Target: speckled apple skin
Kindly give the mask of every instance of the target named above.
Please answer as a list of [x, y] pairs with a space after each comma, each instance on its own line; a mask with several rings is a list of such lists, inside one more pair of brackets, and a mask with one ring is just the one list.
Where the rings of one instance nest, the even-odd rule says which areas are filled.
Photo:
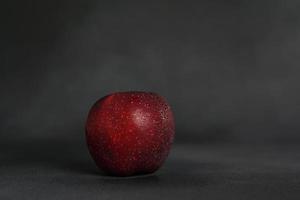
[[88, 147], [91, 155], [99, 168], [112, 175], [121, 176], [127, 176], [152, 173], [156, 171], [163, 163], [167, 157], [173, 141], [175, 128], [173, 115], [171, 109], [166, 100], [157, 94], [148, 92], [119, 92], [104, 97], [96, 102], [90, 110], [86, 124], [86, 138]]

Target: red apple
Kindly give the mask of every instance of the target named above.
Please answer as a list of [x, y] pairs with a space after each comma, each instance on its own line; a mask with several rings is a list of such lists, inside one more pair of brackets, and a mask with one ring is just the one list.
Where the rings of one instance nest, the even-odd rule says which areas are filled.
[[161, 166], [168, 155], [174, 136], [174, 121], [172, 112], [165, 99], [155, 93], [145, 92], [119, 92], [103, 97], [94, 104], [89, 113], [86, 124], [86, 134], [87, 144], [91, 155], [99, 168], [110, 174], [120, 176], [126, 176], [151, 173], [155, 171]]

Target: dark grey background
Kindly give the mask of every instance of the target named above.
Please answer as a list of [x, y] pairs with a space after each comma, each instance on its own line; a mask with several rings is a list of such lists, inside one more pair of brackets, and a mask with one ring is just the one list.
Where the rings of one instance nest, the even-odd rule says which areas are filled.
[[[1, 199], [32, 198], [40, 199], [51, 198], [115, 198], [166, 197], [197, 198], [204, 194], [205, 199], [231, 198], [244, 199], [275, 198], [282, 199], [299, 199], [300, 173], [299, 164], [300, 120], [300, 66], [300, 2], [295, 0], [215, 1], [207, 0], [195, 2], [189, 1], [121, 1], [71, 0], [33, 1], [10, 0], [1, 3], [0, 86], [1, 91], [0, 108], [0, 195]], [[84, 139], [84, 123], [89, 108], [97, 99], [112, 91], [145, 90], [159, 93], [167, 98], [173, 109], [176, 119], [176, 141], [173, 152], [165, 166], [157, 175], [135, 179], [112, 179], [96, 173], [96, 168], [88, 155]]]

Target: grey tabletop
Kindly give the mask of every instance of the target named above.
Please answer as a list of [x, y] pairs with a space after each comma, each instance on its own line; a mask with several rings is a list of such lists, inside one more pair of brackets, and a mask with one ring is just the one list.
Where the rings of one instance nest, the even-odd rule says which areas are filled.
[[108, 176], [99, 171], [89, 156], [85, 146], [84, 142], [35, 140], [24, 142], [6, 142], [1, 144], [0, 161], [0, 199], [91, 199], [200, 199], [284, 199], [300, 199], [300, 150], [297, 146], [283, 145], [277, 146], [271, 145], [211, 144], [174, 144], [171, 154], [162, 168], [154, 174], [149, 175], [123, 178]]

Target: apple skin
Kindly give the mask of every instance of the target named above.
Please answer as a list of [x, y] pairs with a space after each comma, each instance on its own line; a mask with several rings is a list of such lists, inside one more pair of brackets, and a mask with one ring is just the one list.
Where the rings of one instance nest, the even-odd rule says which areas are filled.
[[155, 93], [147, 92], [135, 92], [120, 92], [111, 94], [104, 97], [97, 101], [90, 109], [86, 123], [86, 138], [89, 151], [94, 160], [99, 168], [109, 174], [117, 176], [129, 176], [141, 174], [148, 174], [154, 172], [161, 167], [168, 155], [174, 138], [175, 129], [174, 118], [170, 107], [164, 98]]

